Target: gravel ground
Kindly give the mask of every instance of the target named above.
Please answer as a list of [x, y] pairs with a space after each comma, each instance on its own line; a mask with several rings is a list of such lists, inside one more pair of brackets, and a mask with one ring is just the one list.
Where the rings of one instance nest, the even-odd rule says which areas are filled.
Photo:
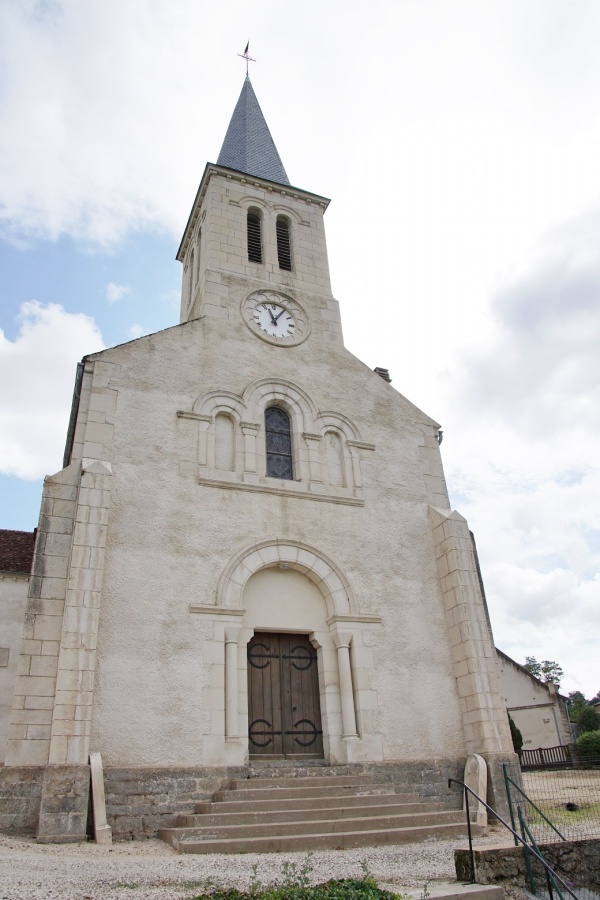
[[[303, 853], [219, 855], [181, 855], [158, 839], [140, 842], [116, 843], [109, 847], [98, 846], [93, 843], [60, 845], [38, 845], [33, 838], [0, 835], [0, 900], [134, 900], [189, 900], [211, 886], [207, 879], [221, 887], [248, 887], [253, 875], [265, 884], [281, 880], [283, 864], [287, 861], [301, 867], [307, 858]], [[453, 850], [467, 844], [460, 840], [449, 839], [397, 846], [316, 852], [312, 857], [311, 881], [317, 883], [332, 877], [362, 876], [362, 861], [380, 884], [400, 893], [406, 889], [422, 888], [426, 882], [454, 880]], [[487, 836], [475, 839], [477, 845], [502, 842], [503, 837], [498, 831], [490, 829]]]

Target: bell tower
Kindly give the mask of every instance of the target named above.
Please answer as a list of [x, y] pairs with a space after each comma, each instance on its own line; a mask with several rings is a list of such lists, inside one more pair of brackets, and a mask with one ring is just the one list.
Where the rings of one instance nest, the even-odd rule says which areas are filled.
[[[241, 316], [256, 324], [260, 332], [260, 315], [265, 319], [263, 334], [274, 342], [293, 343], [292, 335], [274, 327], [267, 308], [254, 314], [261, 302], [274, 304], [273, 319], [285, 308], [291, 317], [296, 338], [307, 339], [309, 318], [311, 339], [343, 345], [338, 303], [332, 298], [323, 217], [330, 200], [291, 185], [251, 84], [247, 75], [216, 164], [207, 164], [176, 257], [183, 265], [180, 323], [206, 317], [234, 322], [239, 318], [240, 306], [249, 295], [253, 296]], [[285, 312], [276, 321], [281, 326], [287, 320]]]

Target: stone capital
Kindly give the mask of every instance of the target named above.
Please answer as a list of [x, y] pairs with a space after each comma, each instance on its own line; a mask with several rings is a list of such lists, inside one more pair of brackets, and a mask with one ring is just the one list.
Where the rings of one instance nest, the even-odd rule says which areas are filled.
[[238, 641], [241, 626], [229, 626], [224, 629], [224, 641], [226, 644], [231, 643], [237, 643]]
[[332, 631], [332, 638], [336, 649], [341, 649], [339, 648], [345, 647], [349, 648], [352, 642], [352, 634], [349, 632], [341, 632], [341, 633], [336, 630]]

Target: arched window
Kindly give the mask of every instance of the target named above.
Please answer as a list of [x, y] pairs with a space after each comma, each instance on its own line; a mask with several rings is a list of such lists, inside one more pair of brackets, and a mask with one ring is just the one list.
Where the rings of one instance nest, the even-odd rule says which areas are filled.
[[247, 232], [248, 254], [248, 260], [253, 262], [262, 263], [262, 254], [261, 215], [258, 209], [250, 208], [247, 214]]
[[290, 228], [290, 221], [285, 216], [278, 216], [276, 222], [277, 247], [279, 268], [286, 270], [292, 270], [292, 265]]
[[284, 410], [275, 406], [265, 409], [266, 457], [266, 474], [271, 477], [293, 480], [291, 428], [289, 416]]

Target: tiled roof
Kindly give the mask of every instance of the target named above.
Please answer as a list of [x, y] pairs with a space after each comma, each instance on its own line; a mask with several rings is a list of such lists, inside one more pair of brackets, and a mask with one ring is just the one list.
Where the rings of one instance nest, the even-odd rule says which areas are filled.
[[0, 529], [0, 572], [19, 573], [27, 573], [31, 571], [35, 541], [35, 532], [8, 530]]
[[246, 76], [242, 90], [229, 125], [217, 164], [245, 173], [286, 185], [290, 183], [267, 125], [248, 76]]

